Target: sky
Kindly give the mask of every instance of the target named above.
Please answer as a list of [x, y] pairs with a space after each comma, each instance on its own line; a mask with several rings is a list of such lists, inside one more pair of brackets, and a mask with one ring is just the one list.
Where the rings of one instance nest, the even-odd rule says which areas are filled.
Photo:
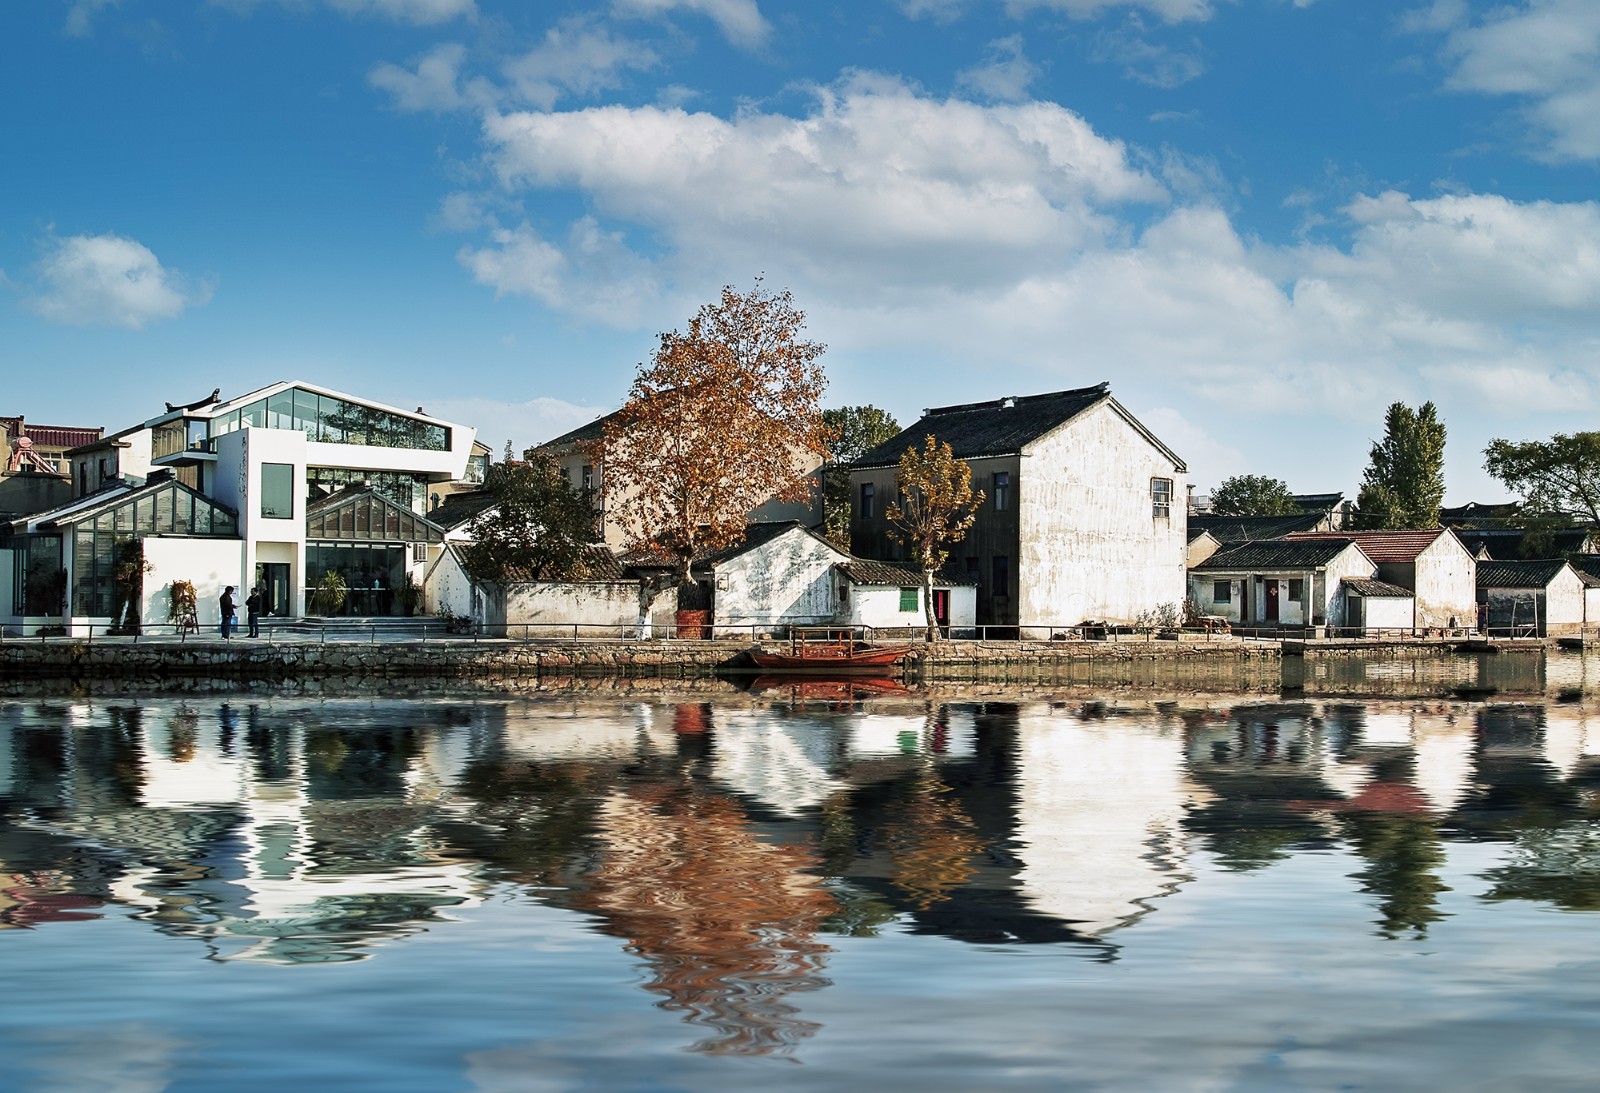
[[876, 404], [909, 424], [923, 408], [1111, 382], [1114, 395], [1183, 458], [1202, 493], [1230, 474], [1270, 474], [1299, 492], [1356, 491], [1388, 403], [1435, 401], [1448, 428], [1447, 502], [1506, 499], [1481, 466], [1487, 442], [1594, 428], [1600, 333], [1600, 3], [1587, 0], [622, 0], [32, 0], [0, 6], [0, 411], [44, 424], [126, 426], [221, 387], [226, 397], [294, 378], [477, 426], [486, 443], [524, 448], [616, 408], [661, 331], [678, 328], [725, 285], [789, 289], [826, 351], [827, 405]]

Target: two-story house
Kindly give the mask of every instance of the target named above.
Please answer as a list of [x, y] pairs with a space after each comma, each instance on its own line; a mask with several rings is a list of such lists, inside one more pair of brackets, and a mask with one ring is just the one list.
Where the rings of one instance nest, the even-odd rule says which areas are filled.
[[1110, 394], [1108, 385], [932, 409], [899, 435], [867, 453], [852, 466], [851, 552], [860, 557], [894, 561], [907, 556], [896, 540], [886, 510], [897, 495], [897, 466], [902, 453], [932, 435], [971, 467], [973, 488], [985, 494], [974, 524], [962, 542], [950, 548], [950, 567], [978, 582], [977, 612], [979, 625], [1038, 627], [1074, 625], [1086, 621], [1129, 622], [1164, 607], [1180, 609], [1186, 594], [1186, 465]]

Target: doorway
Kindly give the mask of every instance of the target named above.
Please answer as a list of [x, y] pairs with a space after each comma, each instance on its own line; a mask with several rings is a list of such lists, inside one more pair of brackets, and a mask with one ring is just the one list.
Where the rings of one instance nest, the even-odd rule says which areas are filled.
[[291, 565], [287, 563], [259, 563], [256, 567], [256, 585], [262, 589], [263, 614], [270, 617], [285, 618], [291, 614], [290, 590]]
[[1276, 623], [1280, 620], [1279, 600], [1280, 583], [1274, 579], [1267, 579], [1263, 584], [1264, 600], [1264, 620], [1271, 623]]
[[950, 593], [948, 589], [934, 589], [933, 594], [933, 602], [935, 619], [940, 627], [948, 627], [950, 622], [949, 613], [949, 605]]

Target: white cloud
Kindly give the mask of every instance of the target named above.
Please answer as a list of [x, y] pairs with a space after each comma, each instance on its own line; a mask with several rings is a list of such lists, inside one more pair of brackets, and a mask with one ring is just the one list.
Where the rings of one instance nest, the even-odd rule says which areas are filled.
[[969, 0], [899, 0], [900, 9], [910, 18], [930, 18], [937, 22], [948, 23], [959, 17], [969, 5]]
[[957, 85], [977, 93], [982, 98], [998, 101], [1018, 101], [1026, 98], [1028, 88], [1040, 74], [1039, 68], [1024, 56], [1021, 35], [1014, 35], [990, 42], [984, 63], [957, 73]]
[[149, 249], [132, 239], [108, 234], [97, 236], [74, 236], [48, 241], [38, 269], [38, 291], [27, 302], [34, 311], [53, 322], [77, 325], [116, 325], [139, 329], [151, 321], [178, 316], [186, 307], [202, 304], [210, 298], [210, 287], [191, 288], [179, 272], [166, 269]]
[[1212, 14], [1211, 0], [1006, 0], [1006, 9], [1014, 16], [1036, 9], [1046, 9], [1061, 12], [1073, 18], [1089, 19], [1109, 10], [1120, 8], [1134, 8], [1147, 11], [1170, 23], [1209, 19]]
[[397, 108], [408, 111], [444, 112], [460, 108], [468, 102], [458, 85], [459, 72], [466, 55], [466, 47], [455, 43], [444, 43], [413, 60], [413, 67], [409, 69], [389, 63], [380, 64], [370, 71], [368, 78], [372, 85], [393, 95]]
[[1103, 31], [1096, 36], [1092, 59], [1121, 65], [1125, 76], [1154, 87], [1172, 89], [1197, 78], [1205, 72], [1205, 64], [1198, 52], [1198, 45], [1188, 51], [1153, 42], [1147, 38], [1143, 21], [1137, 17], [1131, 17], [1120, 27]]
[[[369, 16], [416, 25], [434, 25], [460, 18], [474, 18], [477, 13], [475, 0], [321, 0], [328, 6], [347, 16]], [[212, 6], [225, 8], [246, 15], [267, 0], [209, 0]], [[296, 5], [298, 0], [277, 0], [282, 5]]]
[[1448, 30], [1444, 54], [1455, 65], [1446, 85], [1451, 90], [1520, 97], [1526, 100], [1525, 116], [1539, 135], [1538, 154], [1554, 160], [1589, 160], [1600, 158], [1600, 5], [1590, 0], [1526, 0], [1524, 4], [1494, 8], [1473, 25], [1459, 6], [1440, 4], [1414, 17], [1411, 25], [1420, 29]]
[[511, 441], [514, 454], [518, 456], [527, 448], [546, 441], [594, 420], [615, 408], [577, 405], [552, 398], [543, 397], [521, 402], [511, 402], [485, 398], [448, 399], [431, 402], [428, 407], [429, 412], [445, 420], [472, 424], [477, 430], [477, 439], [493, 449], [495, 462], [501, 461], [506, 440]]
[[725, 37], [734, 44], [746, 48], [756, 48], [764, 43], [770, 31], [770, 26], [760, 12], [756, 0], [614, 0], [613, 7], [618, 12], [643, 16], [662, 16], [677, 10], [687, 11], [706, 16], [714, 22]]
[[629, 250], [620, 234], [604, 232], [592, 218], [584, 217], [572, 226], [563, 246], [552, 244], [525, 222], [514, 228], [494, 228], [487, 247], [463, 247], [456, 257], [478, 282], [495, 289], [497, 297], [520, 295], [535, 299], [553, 308], [619, 327], [633, 326], [653, 310], [664, 289], [651, 263]]
[[504, 72], [517, 98], [542, 110], [548, 110], [565, 94], [585, 96], [620, 86], [622, 73], [627, 70], [648, 70], [660, 64], [659, 56], [644, 44], [615, 36], [605, 27], [583, 20], [568, 20], [548, 30], [540, 45], [504, 65]]
[[104, 8], [117, 6], [121, 0], [71, 0], [63, 30], [68, 36], [83, 37], [91, 35], [93, 31], [92, 23], [96, 15]]

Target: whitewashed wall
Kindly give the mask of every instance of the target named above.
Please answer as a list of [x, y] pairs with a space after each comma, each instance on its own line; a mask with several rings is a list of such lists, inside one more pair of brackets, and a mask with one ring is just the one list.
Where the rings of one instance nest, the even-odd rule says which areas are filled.
[[[512, 585], [499, 589], [481, 585], [475, 618], [491, 627], [508, 626], [511, 637], [570, 637], [577, 623], [579, 636], [650, 637], [652, 623], [661, 620], [656, 609], [662, 598], [647, 606], [645, 622], [641, 623], [640, 584], [636, 581], [594, 581], [590, 582], [542, 582]], [[676, 597], [675, 589], [662, 597]]]
[[454, 616], [471, 617], [473, 610], [471, 583], [455, 550], [447, 547], [433, 562], [423, 579], [425, 611], [434, 616]]
[[[1186, 594], [1186, 476], [1106, 401], [1028, 447], [1022, 461], [1017, 493], [1020, 528], [1018, 575], [1019, 625], [1071, 624], [1091, 619], [1130, 622], [1142, 613], [1167, 604], [1181, 604]], [[1153, 519], [1150, 481], [1154, 476], [1173, 480], [1170, 517]]]
[[1589, 588], [1585, 587], [1585, 624], [1590, 627], [1600, 626], [1600, 588]]
[[[926, 616], [920, 587], [915, 611], [900, 611], [900, 588], [856, 584], [850, 586], [846, 602], [840, 605], [840, 623], [855, 626], [868, 626], [881, 629], [900, 628], [925, 628]], [[976, 588], [968, 586], [950, 587], [949, 626], [953, 629], [969, 629], [976, 625]]]
[[761, 545], [718, 564], [714, 570], [714, 627], [717, 634], [733, 636], [784, 625], [818, 625], [830, 623], [836, 615], [835, 565], [846, 560], [846, 555], [800, 528], [794, 528]]
[[1471, 625], [1476, 616], [1476, 561], [1453, 534], [1444, 533], [1418, 555], [1415, 566], [1415, 584], [1406, 584], [1416, 592], [1416, 627], [1449, 627], [1452, 618], [1461, 626]]
[[1369, 629], [1409, 629], [1414, 626], [1415, 598], [1394, 596], [1396, 597], [1362, 597], [1365, 607], [1365, 626]]
[[1344, 624], [1346, 620], [1344, 579], [1373, 579], [1377, 574], [1378, 568], [1359, 548], [1352, 545], [1331, 560], [1317, 579], [1317, 602], [1320, 606], [1322, 619], [1325, 624], [1338, 626]]
[[237, 540], [176, 537], [171, 538], [149, 537], [144, 540], [145, 561], [154, 568], [145, 574], [140, 615], [143, 625], [164, 627], [168, 624], [172, 582], [185, 579], [195, 585], [197, 617], [202, 628], [216, 629], [220, 622], [219, 600], [227, 584], [235, 586], [236, 611], [242, 626], [246, 617], [244, 603], [249, 588], [243, 577], [243, 544]]
[[1585, 590], [1581, 580], [1570, 566], [1565, 566], [1546, 589], [1544, 632], [1551, 635], [1575, 634], [1581, 631], [1584, 622]]

